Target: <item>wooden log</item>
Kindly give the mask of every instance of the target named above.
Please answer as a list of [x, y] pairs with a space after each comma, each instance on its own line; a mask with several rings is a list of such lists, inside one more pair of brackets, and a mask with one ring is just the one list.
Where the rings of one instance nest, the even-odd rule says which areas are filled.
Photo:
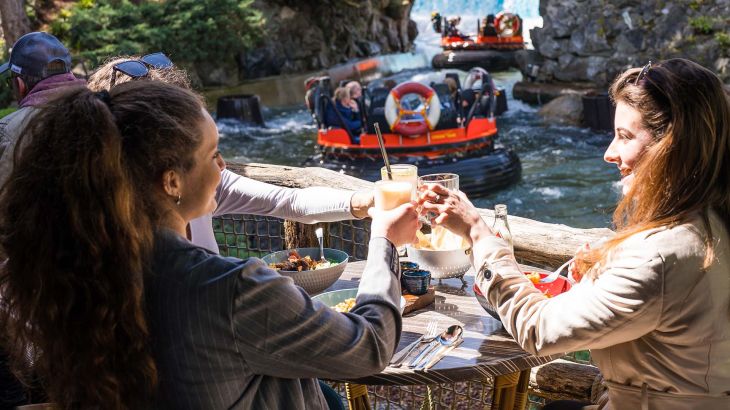
[[530, 388], [532, 393], [550, 400], [575, 400], [593, 403], [602, 390], [600, 371], [595, 366], [577, 363], [559, 359], [544, 365], [539, 366], [532, 369], [530, 380]]
[[284, 233], [286, 249], [310, 247], [318, 247], [319, 245], [315, 233], [316, 226], [294, 222], [295, 221], [284, 221]]
[[[612, 236], [613, 232], [607, 228], [580, 229], [558, 224], [550, 224], [510, 215], [509, 220], [514, 240], [516, 258], [521, 262], [550, 269], [555, 269], [573, 256], [576, 250], [585, 243], [594, 244], [598, 241]], [[373, 183], [326, 169], [314, 167], [305, 168], [264, 164], [237, 164], [229, 163], [228, 168], [234, 172], [259, 181], [287, 187], [302, 188], [313, 186], [326, 186], [350, 190], [373, 189]], [[493, 210], [481, 209], [481, 214], [490, 226], [494, 218]]]

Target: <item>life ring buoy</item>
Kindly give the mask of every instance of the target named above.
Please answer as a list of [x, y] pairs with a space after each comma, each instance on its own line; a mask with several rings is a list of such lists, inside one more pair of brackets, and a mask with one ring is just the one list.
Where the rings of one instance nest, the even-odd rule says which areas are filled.
[[[441, 111], [440, 101], [436, 92], [429, 86], [416, 82], [405, 82], [400, 84], [391, 90], [387, 97], [384, 109], [384, 113], [387, 121], [392, 131], [402, 135], [411, 136], [422, 135], [435, 128], [439, 120]], [[401, 106], [401, 99], [408, 94], [418, 94], [423, 100], [422, 109], [418, 110], [410, 110], [406, 109]], [[402, 120], [405, 115], [419, 115], [423, 120]]]
[[510, 37], [516, 35], [519, 31], [520, 25], [520, 21], [519, 17], [515, 14], [508, 12], [501, 12], [496, 15], [494, 25], [499, 36], [502, 37]]

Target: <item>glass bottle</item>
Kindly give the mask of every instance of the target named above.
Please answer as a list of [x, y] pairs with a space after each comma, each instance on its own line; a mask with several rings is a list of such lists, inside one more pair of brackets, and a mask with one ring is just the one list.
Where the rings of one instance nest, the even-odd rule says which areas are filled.
[[493, 230], [497, 236], [505, 240], [508, 244], [513, 254], [514, 252], [513, 237], [509, 225], [508, 220], [507, 205], [503, 204], [496, 204], [495, 207], [495, 221], [493, 226]]

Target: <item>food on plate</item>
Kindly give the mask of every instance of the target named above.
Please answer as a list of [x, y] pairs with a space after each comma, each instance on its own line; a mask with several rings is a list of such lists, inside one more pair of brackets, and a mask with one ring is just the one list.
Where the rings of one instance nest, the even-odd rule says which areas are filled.
[[525, 272], [526, 277], [533, 283], [535, 284], [539, 283], [541, 278], [539, 273], [535, 271], [527, 271], [529, 272]]
[[346, 313], [348, 312], [354, 307], [355, 303], [355, 298], [348, 298], [332, 307], [334, 308], [333, 309], [341, 313]]
[[467, 249], [469, 246], [467, 241], [458, 235], [453, 233], [445, 228], [436, 226], [432, 228], [432, 234], [424, 234], [418, 230], [416, 234], [419, 242], [415, 245], [415, 249], [434, 250], [444, 250]]
[[269, 268], [287, 271], [304, 271], [328, 268], [337, 264], [337, 262], [326, 260], [325, 261], [315, 260], [308, 256], [301, 257], [295, 250], [291, 250], [286, 261], [275, 263], [269, 263]]

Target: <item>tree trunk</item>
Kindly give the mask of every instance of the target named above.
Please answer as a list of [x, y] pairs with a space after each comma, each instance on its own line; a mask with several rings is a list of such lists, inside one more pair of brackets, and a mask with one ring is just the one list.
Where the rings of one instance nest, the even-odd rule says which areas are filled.
[[24, 8], [25, 4], [25, 0], [2, 0], [0, 3], [0, 18], [2, 25], [6, 49], [10, 48], [18, 38], [30, 31], [30, 23]]

